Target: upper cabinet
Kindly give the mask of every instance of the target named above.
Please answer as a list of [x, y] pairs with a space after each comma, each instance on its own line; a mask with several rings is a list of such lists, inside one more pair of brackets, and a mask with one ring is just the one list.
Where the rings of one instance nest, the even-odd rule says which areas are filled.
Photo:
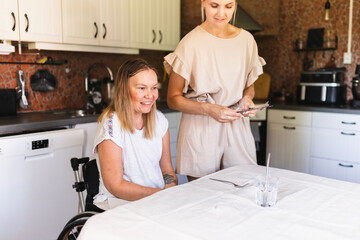
[[0, 0], [0, 6], [1, 4], [0, 13], [0, 39], [15, 40], [19, 40], [19, 26], [18, 9], [17, 0], [11, 0], [13, 1], [5, 0]]
[[71, 0], [62, 0], [63, 16], [63, 39], [64, 43], [74, 44], [97, 45], [117, 47], [129, 47], [129, 36], [128, 17], [129, 11], [128, 0], [79, 0], [75, 1]]
[[58, 43], [62, 42], [62, 36], [61, 13], [61, 0], [18, 0], [19, 6], [20, 40], [25, 41], [53, 42]]
[[61, 0], [0, 0], [1, 7], [0, 14], [0, 39], [28, 41], [51, 42], [60, 43], [62, 39], [61, 10]]
[[171, 51], [175, 49], [180, 39], [180, 0], [130, 0], [130, 37], [131, 47], [143, 49], [163, 50], [167, 50]]
[[264, 29], [262, 32], [257, 32], [253, 35], [262, 36], [266, 36], [277, 35], [279, 32], [279, 21], [280, 17], [279, 12], [279, 0], [255, 0], [251, 1], [245, 0], [239, 0], [238, 2], [243, 9], [250, 14], [252, 18], [256, 20]]
[[1, 7], [0, 12], [0, 40], [7, 40], [28, 42], [28, 49], [74, 51], [87, 51], [136, 54], [142, 49], [171, 51], [175, 49], [180, 39], [180, 0], [62, 0], [0, 0]]

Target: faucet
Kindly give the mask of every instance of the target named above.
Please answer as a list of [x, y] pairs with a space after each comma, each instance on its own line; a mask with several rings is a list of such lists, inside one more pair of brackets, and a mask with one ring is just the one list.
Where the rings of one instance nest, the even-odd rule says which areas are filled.
[[89, 99], [92, 98], [94, 93], [93, 92], [89, 90], [89, 78], [91, 70], [98, 66], [101, 66], [105, 68], [109, 75], [110, 81], [113, 82], [114, 80], [113, 74], [111, 70], [106, 64], [102, 63], [98, 62], [100, 63], [95, 63], [90, 66], [87, 71], [85, 77], [85, 85], [86, 101], [85, 106], [86, 110], [90, 110], [90, 109], [95, 107], [94, 105], [90, 103]]

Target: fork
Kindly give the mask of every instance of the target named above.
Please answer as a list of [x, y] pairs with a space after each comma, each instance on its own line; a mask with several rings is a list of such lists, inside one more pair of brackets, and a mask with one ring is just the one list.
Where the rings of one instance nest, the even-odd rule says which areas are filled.
[[208, 179], [212, 180], [217, 181], [225, 183], [229, 183], [233, 184], [233, 186], [237, 188], [241, 188], [246, 186], [250, 183], [249, 182], [242, 184], [243, 185], [237, 184], [235, 183], [230, 181], [218, 179], [210, 178]]

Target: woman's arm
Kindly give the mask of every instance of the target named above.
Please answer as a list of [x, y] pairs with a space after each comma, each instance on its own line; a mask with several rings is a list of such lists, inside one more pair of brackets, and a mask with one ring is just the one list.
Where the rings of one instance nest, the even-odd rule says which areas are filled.
[[167, 102], [168, 106], [173, 109], [183, 112], [193, 114], [199, 114], [207, 116], [210, 116], [219, 122], [229, 122], [233, 121], [242, 117], [242, 115], [235, 110], [222, 106], [216, 104], [204, 103], [190, 100], [185, 98], [182, 91], [185, 85], [185, 79], [178, 74], [173, 71], [170, 75], [169, 86], [168, 84]]
[[160, 160], [160, 166], [163, 176], [165, 184], [165, 189], [174, 186], [176, 186], [178, 182], [177, 179], [171, 160], [170, 145], [170, 140], [169, 131], [168, 129], [162, 140], [162, 156]]
[[98, 145], [98, 152], [99, 156], [101, 173], [104, 184], [108, 191], [116, 197], [122, 199], [131, 201], [140, 199], [150, 195], [161, 190], [161, 189], [146, 187], [127, 181], [123, 179], [123, 167], [122, 152], [122, 148], [117, 145], [111, 140], [105, 140]]

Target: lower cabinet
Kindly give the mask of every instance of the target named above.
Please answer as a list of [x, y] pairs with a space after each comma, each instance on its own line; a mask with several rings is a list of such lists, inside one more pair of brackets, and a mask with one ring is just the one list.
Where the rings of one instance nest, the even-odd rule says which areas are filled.
[[271, 154], [270, 166], [273, 167], [287, 169], [340, 180], [360, 183], [360, 115], [356, 114], [349, 114], [318, 112], [297, 111], [269, 109], [268, 114], [267, 143], [267, 152]]
[[311, 160], [311, 174], [341, 180], [360, 183], [360, 164], [328, 159], [324, 158], [318, 158], [312, 157]]
[[286, 169], [300, 172], [309, 173], [309, 160], [311, 128], [302, 126], [293, 125], [289, 126], [281, 124], [273, 123], [268, 124], [268, 139], [267, 152], [271, 154], [270, 166], [273, 167]]
[[286, 169], [300, 172], [309, 173], [310, 159], [309, 160], [311, 129], [311, 112], [276, 110], [268, 110], [267, 142], [267, 153], [271, 154], [270, 166], [273, 167]]
[[310, 156], [311, 156], [311, 172], [312, 174], [336, 179], [360, 183], [360, 116], [356, 114], [347, 114], [327, 113], [313, 112], [312, 133], [312, 140]]

